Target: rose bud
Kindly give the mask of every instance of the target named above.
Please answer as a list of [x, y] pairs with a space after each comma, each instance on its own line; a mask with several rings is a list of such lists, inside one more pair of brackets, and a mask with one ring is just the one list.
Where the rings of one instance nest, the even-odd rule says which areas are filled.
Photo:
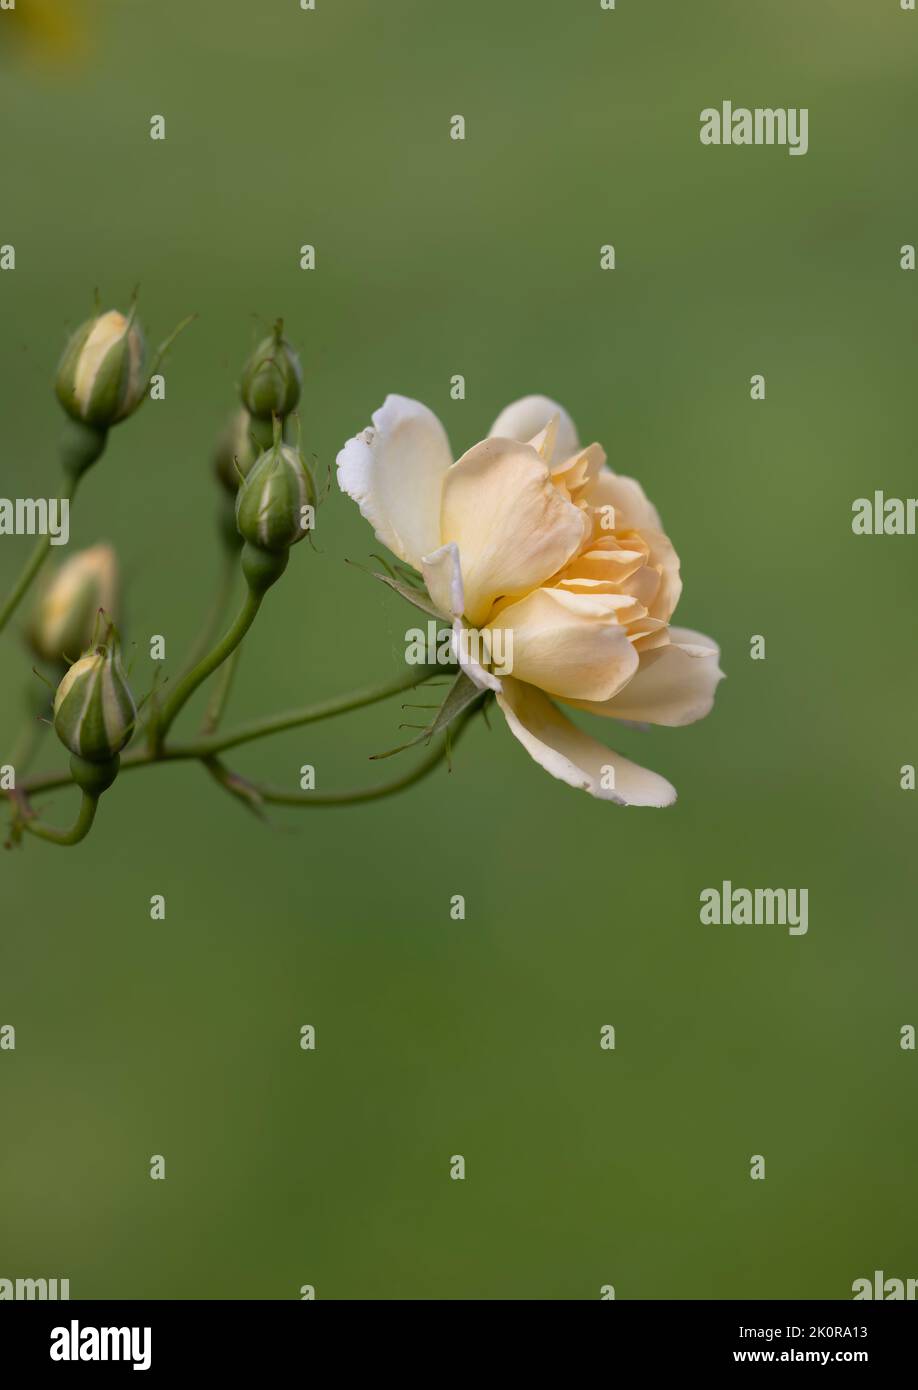
[[48, 662], [57, 662], [83, 652], [92, 644], [100, 608], [112, 617], [116, 612], [118, 588], [118, 566], [114, 550], [108, 545], [101, 544], [74, 555], [63, 564], [44, 589], [27, 630], [27, 638], [37, 657]]
[[92, 764], [111, 763], [129, 741], [134, 729], [137, 711], [121, 665], [114, 633], [110, 630], [108, 642], [85, 655], [71, 666], [59, 684], [54, 701], [54, 727], [61, 741], [77, 758]]
[[218, 440], [213, 459], [215, 476], [231, 497], [235, 498], [241, 482], [251, 470], [257, 456], [251, 435], [251, 419], [246, 409], [240, 408], [233, 415]]
[[299, 400], [302, 384], [302, 372], [297, 354], [283, 334], [283, 321], [278, 320], [271, 335], [260, 343], [244, 367], [240, 384], [241, 399], [249, 414], [259, 421], [270, 422], [273, 416], [283, 418], [292, 412]]
[[66, 471], [77, 477], [99, 457], [104, 450], [108, 429], [134, 412], [145, 396], [148, 382], [143, 372], [144, 346], [142, 333], [131, 318], [112, 310], [89, 319], [74, 333], [66, 347], [57, 372], [56, 391], [58, 399], [70, 418], [61, 446], [62, 463]]
[[72, 336], [65, 350], [57, 372], [56, 391], [61, 405], [73, 419], [96, 428], [106, 429], [123, 420], [137, 408], [145, 394], [148, 382], [143, 373], [144, 345], [142, 333], [132, 318], [112, 310], [86, 321]]
[[272, 448], [261, 455], [240, 488], [236, 506], [237, 529], [245, 542], [271, 553], [283, 552], [304, 538], [311, 525], [310, 517], [315, 504], [315, 490], [312, 478], [298, 449], [282, 442], [278, 436]]
[[243, 571], [252, 593], [263, 594], [280, 576], [286, 567], [290, 547], [302, 540], [313, 525], [316, 495], [313, 479], [298, 449], [282, 442], [280, 420], [274, 419], [274, 445], [260, 456], [240, 488], [236, 503], [236, 526], [245, 544], [242, 557]]

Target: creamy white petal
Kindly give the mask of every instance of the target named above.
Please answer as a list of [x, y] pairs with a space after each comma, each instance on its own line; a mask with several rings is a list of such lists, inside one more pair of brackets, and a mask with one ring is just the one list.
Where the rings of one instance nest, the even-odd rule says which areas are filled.
[[460, 617], [464, 610], [464, 593], [459, 553], [456, 543], [447, 543], [421, 560], [421, 570], [431, 599], [440, 612], [451, 617]]
[[502, 691], [502, 679], [482, 664], [482, 659], [486, 654], [483, 649], [481, 634], [478, 629], [468, 629], [461, 619], [457, 618], [454, 622], [452, 632], [453, 655], [462, 670], [480, 690]]
[[633, 529], [642, 532], [646, 530], [662, 532], [663, 528], [658, 512], [635, 479], [614, 473], [611, 469], [603, 468], [591, 478], [584, 491], [584, 496], [591, 506], [598, 509], [610, 506], [615, 509], [615, 530]]
[[[81, 350], [77, 364], [73, 387], [74, 400], [81, 410], [87, 406], [103, 363], [109, 352], [130, 330], [130, 321], [118, 311], [112, 310], [100, 315], [96, 320]], [[130, 344], [132, 361], [136, 355], [136, 344]]]
[[667, 806], [676, 800], [676, 791], [666, 779], [620, 756], [582, 731], [566, 718], [543, 692], [510, 678], [504, 681], [504, 689], [497, 697], [512, 732], [534, 759], [553, 776], [573, 787], [587, 791], [593, 796], [622, 805]]
[[440, 547], [440, 512], [443, 478], [453, 459], [445, 429], [433, 412], [419, 402], [397, 395], [389, 395], [380, 409], [373, 414], [373, 425], [347, 442], [337, 457], [338, 486], [358, 503], [361, 513], [373, 525], [377, 538], [404, 561], [419, 569], [422, 558]]
[[606, 454], [598, 443], [593, 443], [584, 449], [580, 449], [560, 461], [556, 458], [552, 466], [552, 475], [555, 485], [564, 490], [569, 499], [579, 503], [587, 499], [590, 483], [605, 468]]
[[695, 722], [706, 716], [713, 706], [716, 688], [724, 674], [719, 667], [719, 649], [712, 640], [690, 630], [672, 628], [669, 644], [641, 652], [639, 670], [625, 688], [609, 700], [599, 703], [571, 700], [576, 706], [604, 716], [642, 723], [676, 727]]
[[686, 648], [700, 647], [713, 651], [719, 655], [720, 651], [718, 643], [713, 639], [694, 630], [672, 626], [670, 632], [672, 641]]
[[558, 422], [549, 433], [554, 435], [548, 442], [550, 446], [545, 453], [546, 461], [550, 464], [565, 460], [580, 449], [576, 428], [568, 413], [556, 402], [545, 396], [531, 395], [520, 399], [505, 407], [491, 426], [489, 435], [525, 442], [534, 441], [556, 416]]
[[465, 594], [465, 616], [472, 625], [484, 625], [496, 599], [522, 596], [557, 572], [585, 540], [590, 524], [585, 512], [569, 503], [552, 483], [549, 468], [532, 447], [501, 438], [490, 438], [475, 446], [448, 470], [444, 481], [441, 520], [442, 542], [456, 542], [460, 553]]
[[539, 589], [501, 610], [486, 631], [503, 635], [503, 647], [510, 655], [513, 677], [560, 697], [605, 701], [622, 689], [638, 669], [639, 659], [623, 626], [618, 623], [614, 610], [608, 609], [608, 596], [569, 594], [561, 590]]
[[556, 413], [550, 419], [543, 429], [527, 441], [540, 455], [546, 462], [550, 462], [554, 453], [560, 418]]

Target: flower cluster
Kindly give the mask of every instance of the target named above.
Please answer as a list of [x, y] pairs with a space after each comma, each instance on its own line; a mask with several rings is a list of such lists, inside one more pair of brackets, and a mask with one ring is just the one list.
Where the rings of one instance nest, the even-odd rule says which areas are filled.
[[[526, 397], [502, 411], [486, 437], [455, 460], [443, 426], [427, 407], [399, 396], [389, 396], [369, 427], [347, 442], [338, 456], [338, 479], [395, 559], [382, 580], [446, 628], [446, 646], [379, 687], [220, 733], [234, 665], [268, 592], [286, 571], [293, 547], [313, 533], [320, 496], [302, 449], [298, 406], [304, 381], [299, 359], [279, 319], [245, 362], [239, 378], [239, 401], [214, 449], [221, 535], [229, 574], [244, 581], [243, 605], [224, 631], [205, 632], [196, 654], [138, 701], [132, 691], [116, 623], [121, 603], [118, 560], [105, 542], [72, 556], [42, 582], [23, 633], [39, 669], [55, 691], [50, 723], [70, 756], [69, 774], [23, 776], [36, 743], [30, 738], [0, 784], [13, 808], [11, 843], [29, 833], [56, 844], [75, 844], [91, 830], [99, 799], [125, 767], [179, 759], [195, 759], [221, 787], [260, 815], [266, 805], [339, 805], [398, 792], [436, 766], [474, 716], [496, 702], [513, 734], [541, 766], [563, 782], [620, 805], [666, 806], [676, 798], [670, 782], [609, 749], [582, 729], [575, 712], [639, 724], [685, 725], [709, 713], [721, 674], [715, 642], [671, 622], [681, 591], [678, 556], [638, 482], [610, 471], [600, 445], [582, 446], [568, 413], [545, 396]], [[433, 746], [408, 776], [352, 792], [276, 789], [241, 778], [222, 761], [227, 749], [410, 689], [442, 672], [444, 662], [451, 675], [450, 689], [416, 742]], [[143, 331], [131, 311], [99, 310], [70, 337], [58, 369], [55, 393], [68, 418], [59, 453], [70, 503], [85, 472], [104, 454], [111, 429], [138, 414], [172, 334], [147, 367]], [[32, 805], [36, 795], [62, 785], [75, 785], [83, 795], [77, 820], [64, 831], [44, 824]], [[192, 695], [219, 671], [201, 733], [195, 741], [175, 744], [171, 729]], [[0, 612], [2, 632], [48, 559], [48, 539], [42, 538]]]

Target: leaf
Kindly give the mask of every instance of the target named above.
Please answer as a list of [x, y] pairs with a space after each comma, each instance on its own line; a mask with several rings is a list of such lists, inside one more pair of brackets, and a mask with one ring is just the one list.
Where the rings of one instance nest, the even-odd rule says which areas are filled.
[[[364, 571], [386, 585], [418, 609], [439, 620], [451, 624], [450, 618], [442, 613], [434, 606], [425, 589], [417, 589], [401, 580], [393, 573], [385, 574], [368, 570]], [[347, 561], [346, 563], [352, 564], [355, 562]], [[366, 567], [356, 566], [362, 569]]]
[[415, 738], [398, 747], [373, 756], [373, 760], [384, 759], [430, 739], [446, 729], [465, 711], [479, 699], [483, 699], [487, 692], [480, 689], [461, 671], [457, 676], [432, 722]]

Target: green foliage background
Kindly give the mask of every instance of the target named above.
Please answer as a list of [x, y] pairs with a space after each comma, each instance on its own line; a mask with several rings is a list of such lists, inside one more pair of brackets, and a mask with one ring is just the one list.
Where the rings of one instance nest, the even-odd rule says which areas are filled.
[[[849, 522], [855, 496], [915, 493], [915, 277], [899, 270], [899, 245], [918, 241], [914, 151], [918, 19], [891, 0], [621, 0], [613, 14], [593, 0], [323, 0], [308, 14], [293, 0], [130, 0], [73, 7], [86, 50], [45, 65], [13, 40], [34, 0], [19, 0], [17, 22], [0, 13], [0, 241], [16, 244], [16, 272], [0, 274], [0, 492], [11, 497], [54, 494], [59, 415], [49, 387], [65, 331], [85, 317], [94, 287], [122, 307], [139, 280], [144, 321], [155, 341], [189, 310], [201, 315], [171, 355], [166, 399], [118, 429], [74, 509], [73, 546], [113, 541], [127, 570], [136, 685], [149, 682], [148, 635], [162, 632], [177, 663], [208, 605], [218, 565], [209, 456], [261, 317], [283, 314], [305, 361], [304, 441], [323, 469], [390, 390], [423, 399], [444, 417], [457, 453], [481, 436], [505, 401], [535, 390], [555, 395], [657, 503], [684, 562], [680, 621], [719, 638], [728, 675], [709, 720], [686, 730], [596, 730], [677, 784], [681, 800], [669, 811], [616, 810], [549, 780], [499, 723], [464, 740], [453, 767], [400, 799], [342, 812], [281, 812], [262, 828], [191, 765], [131, 774], [106, 797], [92, 839], [73, 851], [33, 843], [0, 859], [0, 1022], [17, 1026], [17, 1051], [0, 1053], [0, 1276], [69, 1276], [73, 1297], [290, 1298], [307, 1282], [324, 1298], [596, 1298], [607, 1281], [621, 1298], [846, 1298], [859, 1275], [915, 1276], [916, 1059], [898, 1047], [900, 1026], [916, 1022], [915, 795], [899, 789], [899, 766], [916, 760], [915, 538], [854, 538]], [[245, 649], [230, 721], [364, 685], [398, 670], [409, 609], [346, 563], [376, 548], [355, 507], [335, 492], [320, 516], [319, 554], [300, 546]], [[235, 766], [288, 784], [311, 761], [325, 786], [362, 783], [403, 717], [395, 703], [243, 750]], [[810, 108], [810, 153], [701, 147], [697, 114], [729, 97], [735, 104]], [[739, 885], [810, 888], [810, 932], [699, 925], [698, 892], [726, 878]], [[14, 734], [30, 663], [13, 635], [1, 639], [0, 727]], [[12, 582], [28, 542], [0, 540], [0, 583]], [[448, 1181], [450, 1154], [467, 1156], [467, 1182]], [[449, 921], [450, 894], [466, 895], [467, 922]], [[317, 245], [315, 273], [297, 268], [303, 242]], [[152, 893], [166, 894], [167, 921], [148, 920]], [[750, 635], [766, 635], [767, 661], [749, 661]], [[468, 400], [450, 402], [449, 377], [466, 375]], [[752, 373], [766, 374], [767, 401], [749, 401]], [[599, 271], [602, 243], [615, 243], [619, 268]], [[297, 1046], [305, 1022], [319, 1031], [315, 1055]], [[166, 142], [148, 139], [150, 115], [166, 115]], [[148, 1178], [152, 1153], [166, 1155], [167, 1181]], [[455, 112], [469, 123], [464, 144], [447, 139]], [[601, 1024], [617, 1028], [616, 1052], [599, 1050]], [[749, 1181], [754, 1153], [766, 1156], [767, 1181]], [[63, 823], [73, 804], [60, 792], [48, 812]], [[42, 762], [63, 761], [51, 736]]]

